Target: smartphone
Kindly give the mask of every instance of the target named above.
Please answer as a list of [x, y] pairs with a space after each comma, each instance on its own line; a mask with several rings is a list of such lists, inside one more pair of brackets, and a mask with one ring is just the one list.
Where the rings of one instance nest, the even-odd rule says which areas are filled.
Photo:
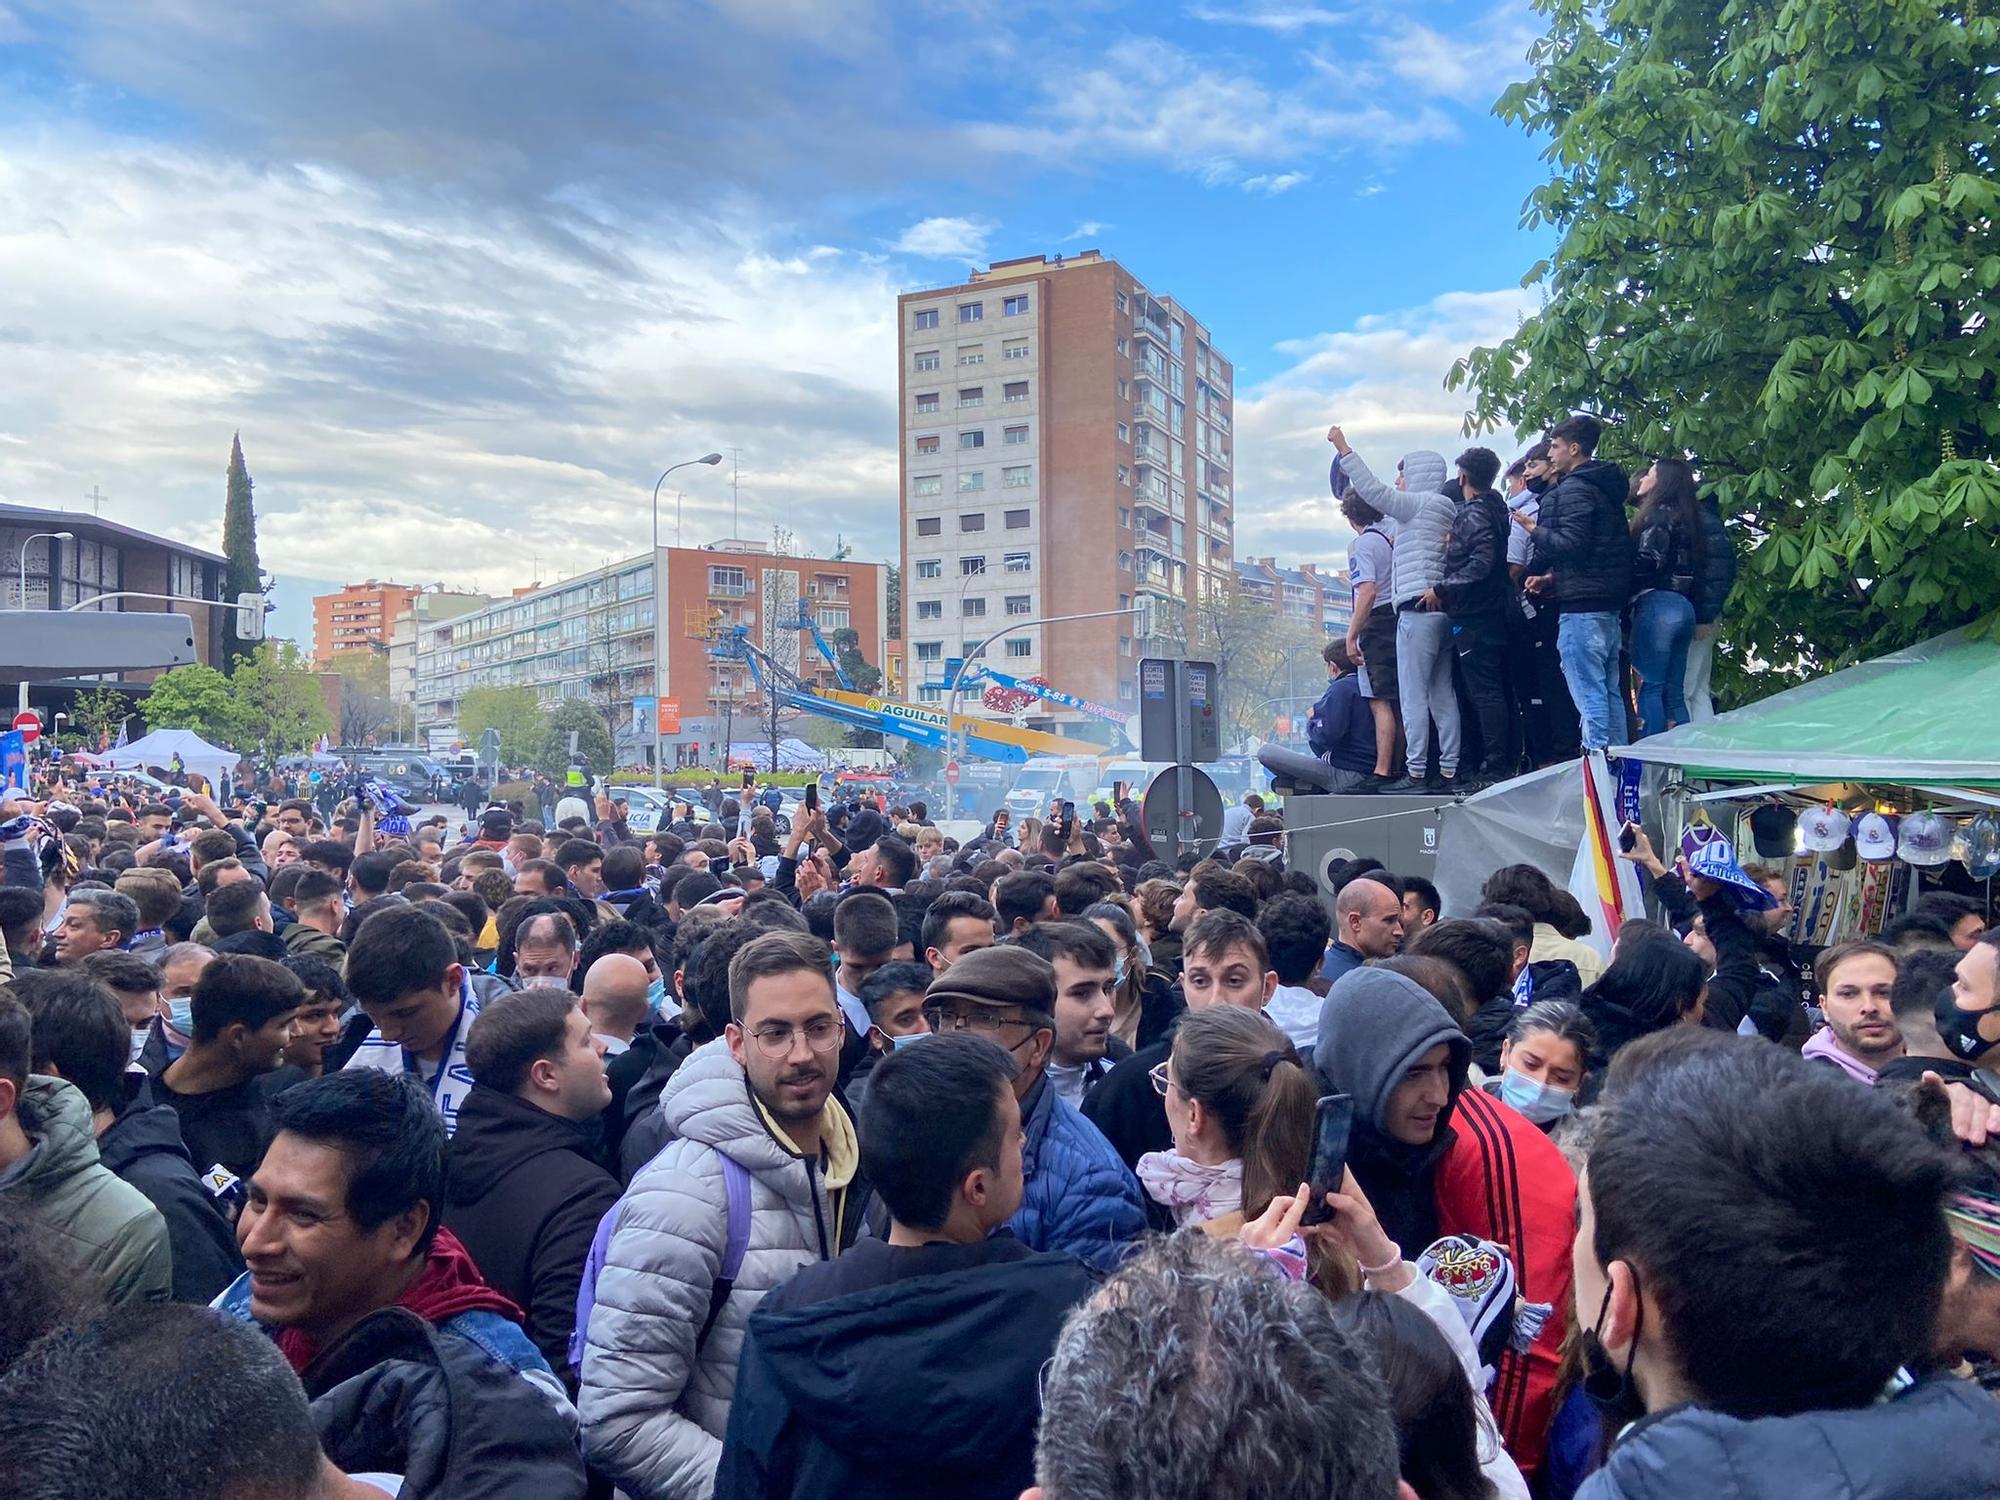
[[1621, 852], [1630, 853], [1635, 846], [1636, 825], [1627, 821], [1621, 828], [1618, 837], [1618, 842]]
[[742, 787], [747, 790], [754, 786], [755, 782], [755, 773], [751, 770], [746, 770], [742, 772]]
[[803, 807], [807, 813], [817, 812], [819, 806], [818, 787], [816, 783], [808, 782], [804, 789]]
[[1114, 782], [1112, 804], [1115, 809], [1121, 809], [1127, 798], [1127, 782], [1120, 780]]
[[1352, 1096], [1337, 1093], [1323, 1096], [1316, 1105], [1312, 1151], [1307, 1179], [1312, 1198], [1302, 1217], [1302, 1223], [1312, 1224], [1331, 1220], [1334, 1211], [1325, 1203], [1325, 1194], [1339, 1190], [1344, 1180], [1354, 1109]]

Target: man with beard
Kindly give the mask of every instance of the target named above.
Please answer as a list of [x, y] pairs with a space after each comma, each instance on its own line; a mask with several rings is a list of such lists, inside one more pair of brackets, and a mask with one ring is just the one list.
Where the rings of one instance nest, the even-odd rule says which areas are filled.
[[1827, 1023], [1802, 1049], [1807, 1059], [1836, 1065], [1860, 1082], [1873, 1085], [1881, 1068], [1904, 1052], [1904, 1043], [1895, 1019], [1892, 999], [1898, 968], [1895, 952], [1880, 942], [1863, 939], [1835, 945], [1824, 952], [1815, 965], [1820, 1007]]

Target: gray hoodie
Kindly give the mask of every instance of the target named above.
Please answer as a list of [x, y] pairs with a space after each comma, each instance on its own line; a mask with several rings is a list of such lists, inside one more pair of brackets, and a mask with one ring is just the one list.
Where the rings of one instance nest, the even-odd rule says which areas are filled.
[[1356, 1118], [1380, 1132], [1392, 1090], [1423, 1054], [1442, 1041], [1450, 1046], [1455, 1095], [1464, 1086], [1472, 1045], [1440, 1003], [1410, 978], [1387, 970], [1363, 966], [1349, 971], [1337, 980], [1322, 1003], [1314, 1062], [1320, 1074], [1332, 1089], [1354, 1098]]
[[1401, 606], [1441, 582], [1446, 541], [1457, 507], [1455, 497], [1447, 493], [1447, 467], [1441, 455], [1431, 450], [1414, 450], [1402, 459], [1403, 489], [1380, 481], [1355, 452], [1341, 458], [1341, 472], [1367, 504], [1402, 524], [1395, 538], [1390, 601]]

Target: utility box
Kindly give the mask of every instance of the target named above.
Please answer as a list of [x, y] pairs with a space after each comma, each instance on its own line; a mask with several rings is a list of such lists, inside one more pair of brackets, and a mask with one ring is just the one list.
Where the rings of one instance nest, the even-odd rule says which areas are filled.
[[1214, 662], [1145, 657], [1139, 664], [1140, 747], [1143, 760], [1171, 763], [1209, 764], [1221, 758], [1221, 676]]

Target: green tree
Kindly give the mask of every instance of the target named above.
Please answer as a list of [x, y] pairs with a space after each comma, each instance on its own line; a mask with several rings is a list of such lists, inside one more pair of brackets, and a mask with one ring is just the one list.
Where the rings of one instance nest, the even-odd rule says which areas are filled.
[[847, 729], [841, 722], [816, 714], [803, 714], [794, 732], [806, 743], [816, 749], [825, 752], [847, 747], [849, 743]]
[[865, 693], [877, 693], [884, 676], [880, 668], [867, 662], [860, 649], [860, 636], [852, 627], [842, 627], [830, 633], [827, 641], [833, 648], [841, 668], [854, 683], [856, 690]]
[[885, 566], [885, 611], [887, 618], [887, 639], [899, 642], [902, 638], [902, 616], [903, 610], [901, 569], [898, 564], [892, 563]]
[[1724, 622], [1719, 675], [1740, 697], [1978, 618], [2000, 598], [2000, 476], [1997, 472], [2000, 256], [1991, 152], [2000, 27], [1966, 0], [1925, 7], [1856, 0], [1619, 0], [1536, 0], [1550, 26], [1531, 54], [1536, 74], [1499, 100], [1500, 115], [1548, 137], [1552, 179], [1529, 198], [1524, 221], [1560, 231], [1554, 256], [1527, 274], [1546, 302], [1508, 341], [1472, 353], [1451, 375], [1477, 392], [1468, 427], [1534, 429], [1583, 409], [1607, 423], [1603, 454], [1629, 465], [1672, 454], [1692, 460], [1747, 554], [1741, 583]]
[[253, 748], [265, 759], [306, 750], [323, 735], [331, 734], [334, 724], [311, 664], [293, 643], [257, 642], [250, 654], [231, 672], [230, 687], [236, 702], [237, 748], [247, 752]]
[[[234, 437], [227, 472], [227, 488], [223, 535], [225, 566], [223, 594], [231, 603], [242, 593], [262, 593], [264, 585], [257, 549], [255, 518], [252, 496], [253, 482], [247, 471], [238, 433]], [[251, 655], [256, 643], [241, 639], [237, 633], [237, 614], [233, 611], [225, 611], [224, 646], [227, 667], [232, 671]]]
[[234, 741], [238, 722], [229, 679], [217, 669], [197, 662], [172, 669], [156, 679], [138, 708], [149, 730], [170, 728], [191, 730], [213, 744]]
[[524, 766], [540, 759], [548, 720], [534, 689], [527, 687], [480, 687], [467, 690], [459, 699], [457, 718], [462, 741], [476, 752], [485, 729], [494, 728], [500, 733], [499, 761], [504, 766]]
[[80, 734], [87, 748], [94, 748], [102, 740], [107, 743], [116, 738], [119, 727], [133, 714], [133, 703], [125, 694], [107, 686], [101, 686], [78, 694], [67, 717]]
[[611, 736], [603, 716], [588, 699], [567, 698], [560, 701], [548, 715], [540, 752], [536, 759], [540, 768], [560, 783], [564, 779], [570, 762], [569, 735], [573, 730], [577, 735], [577, 754], [587, 759], [593, 775], [604, 775], [613, 768], [615, 752]]

